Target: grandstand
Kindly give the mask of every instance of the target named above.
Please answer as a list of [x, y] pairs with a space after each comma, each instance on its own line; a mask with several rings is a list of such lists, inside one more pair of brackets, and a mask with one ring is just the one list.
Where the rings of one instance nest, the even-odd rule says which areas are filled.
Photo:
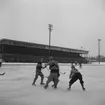
[[[48, 62], [49, 52], [49, 46], [47, 45], [34, 43], [19, 41], [8, 39], [1, 39], [0, 42], [0, 55], [5, 62], [24, 62], [31, 63], [36, 62], [42, 58], [44, 59], [44, 62]], [[83, 50], [73, 49], [61, 47], [55, 46], [52, 46], [50, 47], [51, 51], [50, 50], [51, 56], [55, 56], [54, 57], [58, 62], [62, 63], [79, 62], [85, 63], [88, 61], [83, 57], [81, 56], [83, 55], [87, 55], [88, 53], [88, 51]]]

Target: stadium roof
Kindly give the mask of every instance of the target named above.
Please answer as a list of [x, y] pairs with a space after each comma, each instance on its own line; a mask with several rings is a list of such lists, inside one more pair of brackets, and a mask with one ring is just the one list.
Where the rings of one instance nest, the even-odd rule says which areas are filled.
[[[26, 47], [30, 47], [44, 49], [49, 49], [49, 45], [41, 44], [34, 43], [21, 41], [14, 40], [8, 39], [1, 39], [0, 42], [0, 44], [4, 44], [13, 45]], [[83, 50], [74, 49], [62, 47], [56, 46], [51, 46], [50, 49], [53, 50], [61, 51], [68, 52], [76, 53], [83, 54], [88, 54], [89, 51]]]

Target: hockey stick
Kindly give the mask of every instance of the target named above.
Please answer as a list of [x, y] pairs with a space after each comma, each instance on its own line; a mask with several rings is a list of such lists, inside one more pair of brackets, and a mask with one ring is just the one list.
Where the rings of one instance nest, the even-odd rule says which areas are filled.
[[1, 74], [0, 74], [2, 77], [5, 73], [5, 72]]
[[60, 72], [60, 74], [66, 74], [66, 72]]

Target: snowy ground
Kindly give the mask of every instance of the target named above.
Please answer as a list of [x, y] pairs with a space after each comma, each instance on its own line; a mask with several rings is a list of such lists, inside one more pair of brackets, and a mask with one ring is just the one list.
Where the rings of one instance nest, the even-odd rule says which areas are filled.
[[[31, 85], [33, 81], [35, 68], [35, 64], [3, 64], [3, 66], [0, 70], [0, 73], [6, 72], [7, 73], [3, 76], [0, 76], [0, 105], [105, 105], [105, 64], [100, 64], [83, 65], [82, 69], [79, 69], [79, 70], [83, 75], [84, 80], [87, 91], [83, 92], [78, 80], [72, 87], [71, 91], [66, 91], [68, 84], [69, 79], [68, 78], [70, 68], [68, 64], [60, 64], [60, 68], [61, 72], [66, 72], [66, 74], [61, 74], [60, 79], [59, 86], [58, 84], [58, 89], [54, 90], [51, 86], [52, 83], [50, 83], [49, 88], [46, 90], [44, 90], [44, 88], [40, 86], [40, 76], [36, 83], [37, 85], [36, 87]], [[44, 69], [43, 72], [45, 76], [48, 76], [49, 72], [48, 73], [47, 69]], [[46, 77], [44, 80], [45, 83], [46, 79]]]

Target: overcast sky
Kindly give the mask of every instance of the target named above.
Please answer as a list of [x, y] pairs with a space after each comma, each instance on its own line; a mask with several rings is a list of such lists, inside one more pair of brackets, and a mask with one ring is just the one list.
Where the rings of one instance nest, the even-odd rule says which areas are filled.
[[47, 44], [49, 43], [49, 39], [48, 24], [53, 24], [53, 29], [51, 35], [52, 39], [51, 40], [51, 45], [64, 47], [80, 49], [88, 50], [90, 52], [89, 55], [96, 56], [98, 53], [98, 40], [100, 37], [101, 41], [101, 54], [105, 56], [105, 5], [105, 0], [0, 0], [0, 39], [3, 38], [15, 39], [16, 40], [32, 42], [36, 43]]

